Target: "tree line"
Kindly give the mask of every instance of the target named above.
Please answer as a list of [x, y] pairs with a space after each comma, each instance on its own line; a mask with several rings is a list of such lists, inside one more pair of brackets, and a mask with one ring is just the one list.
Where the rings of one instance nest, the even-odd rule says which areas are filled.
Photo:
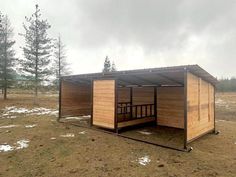
[[65, 47], [63, 43], [60, 34], [56, 39], [49, 36], [48, 31], [51, 27], [49, 23], [46, 19], [42, 19], [42, 16], [38, 5], [36, 5], [34, 13], [30, 16], [25, 18], [23, 25], [24, 31], [18, 34], [24, 39], [25, 43], [21, 48], [23, 53], [23, 58], [17, 58], [14, 48], [15, 43], [13, 29], [9, 17], [5, 15], [0, 12], [0, 87], [2, 90], [5, 99], [7, 99], [7, 89], [12, 87], [14, 85], [18, 85], [21, 83], [26, 83], [35, 89], [34, 90], [35, 101], [37, 100], [38, 92], [39, 87], [46, 83], [52, 82], [58, 88], [59, 79], [61, 75], [65, 75], [70, 74], [69, 66], [66, 60]]
[[217, 91], [222, 92], [232, 92], [236, 91], [236, 78], [234, 77], [230, 77], [232, 78], [223, 78], [218, 80], [219, 82], [216, 87]]

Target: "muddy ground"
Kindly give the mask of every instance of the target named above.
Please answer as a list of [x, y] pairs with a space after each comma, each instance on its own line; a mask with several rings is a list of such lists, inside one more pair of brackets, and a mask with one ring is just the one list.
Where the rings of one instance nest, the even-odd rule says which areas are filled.
[[[46, 94], [40, 95], [40, 99], [38, 105], [34, 107], [31, 95], [21, 95], [13, 94], [9, 95], [9, 100], [3, 101], [0, 97], [0, 176], [7, 177], [19, 176], [24, 177], [46, 176], [44, 177], [75, 176], [87, 177], [99, 176], [103, 177], [108, 176], [142, 176], [146, 177], [151, 176], [219, 176], [226, 176], [224, 177], [236, 176], [236, 93], [219, 93], [216, 98], [216, 124], [217, 128], [221, 133], [218, 135], [209, 134], [192, 143], [193, 150], [189, 153], [176, 151], [121, 138], [111, 135], [96, 131], [64, 124], [56, 122], [57, 96], [52, 94]], [[25, 140], [26, 146], [20, 147], [19, 140]], [[141, 136], [149, 136], [147, 132]], [[10, 125], [13, 127], [5, 127]]]

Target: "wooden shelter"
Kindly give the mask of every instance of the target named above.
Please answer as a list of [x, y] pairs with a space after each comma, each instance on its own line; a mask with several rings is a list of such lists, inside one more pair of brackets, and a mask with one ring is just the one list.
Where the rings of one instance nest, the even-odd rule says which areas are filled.
[[157, 68], [134, 70], [121, 71], [105, 73], [100, 73], [73, 75], [61, 77], [60, 86], [59, 111], [59, 118], [70, 116], [91, 115], [91, 126], [95, 126], [113, 130], [118, 133], [120, 129], [130, 126], [135, 126], [139, 124], [143, 124], [149, 122], [158, 125], [178, 128], [184, 130], [184, 148], [187, 148], [187, 144], [203, 135], [215, 131], [215, 85], [218, 80], [197, 65], [180, 66]]

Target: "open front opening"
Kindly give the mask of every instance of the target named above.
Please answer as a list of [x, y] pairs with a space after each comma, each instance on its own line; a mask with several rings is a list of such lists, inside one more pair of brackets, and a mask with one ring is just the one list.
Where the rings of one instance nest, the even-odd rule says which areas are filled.
[[131, 126], [143, 123], [151, 122], [155, 123], [155, 97], [155, 87], [134, 87], [126, 88], [128, 87], [124, 88], [118, 88], [118, 95], [117, 114], [118, 128], [122, 128], [127, 126]]
[[117, 120], [118, 124], [119, 133], [126, 136], [142, 140], [178, 148], [182, 148], [184, 139], [184, 87], [180, 86], [176, 87], [165, 86], [165, 87], [148, 86], [144, 87], [122, 87], [118, 88]]

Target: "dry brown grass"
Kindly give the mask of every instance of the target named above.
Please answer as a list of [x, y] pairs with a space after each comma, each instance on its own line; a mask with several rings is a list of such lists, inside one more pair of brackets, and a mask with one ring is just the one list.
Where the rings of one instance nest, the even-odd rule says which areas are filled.
[[[19, 127], [6, 129], [0, 129], [0, 144], [5, 143], [13, 144], [20, 139], [26, 139], [30, 140], [28, 148], [7, 152], [0, 152], [0, 176], [6, 177], [7, 176], [13, 177], [17, 176], [26, 177], [44, 176], [48, 177], [59, 176], [103, 176], [177, 176], [236, 176], [236, 120], [235, 116], [236, 108], [236, 93], [229, 93], [225, 94], [217, 94], [217, 99], [223, 100], [222, 104], [226, 102], [228, 106], [217, 104], [217, 129], [221, 131], [221, 135], [207, 135], [191, 144], [194, 149], [191, 153], [185, 153], [166, 149], [154, 146], [132, 141], [95, 131], [63, 124], [55, 122], [57, 116], [43, 115], [20, 115], [15, 119], [0, 118], [0, 126], [12, 124], [20, 125]], [[30, 109], [34, 107], [33, 103], [32, 96], [28, 95], [11, 94], [8, 101], [4, 101], [0, 100], [0, 111], [7, 106], [25, 107]], [[53, 109], [57, 109], [57, 96], [44, 94], [39, 96], [39, 107], [43, 107]], [[140, 165], [137, 160], [144, 156], [149, 156], [151, 162], [145, 166]], [[75, 138], [64, 138], [59, 136], [68, 133], [75, 133]], [[35, 128], [25, 128], [24, 125], [37, 124]], [[85, 134], [78, 133], [85, 130]], [[51, 140], [50, 137], [55, 137], [55, 140]]]

